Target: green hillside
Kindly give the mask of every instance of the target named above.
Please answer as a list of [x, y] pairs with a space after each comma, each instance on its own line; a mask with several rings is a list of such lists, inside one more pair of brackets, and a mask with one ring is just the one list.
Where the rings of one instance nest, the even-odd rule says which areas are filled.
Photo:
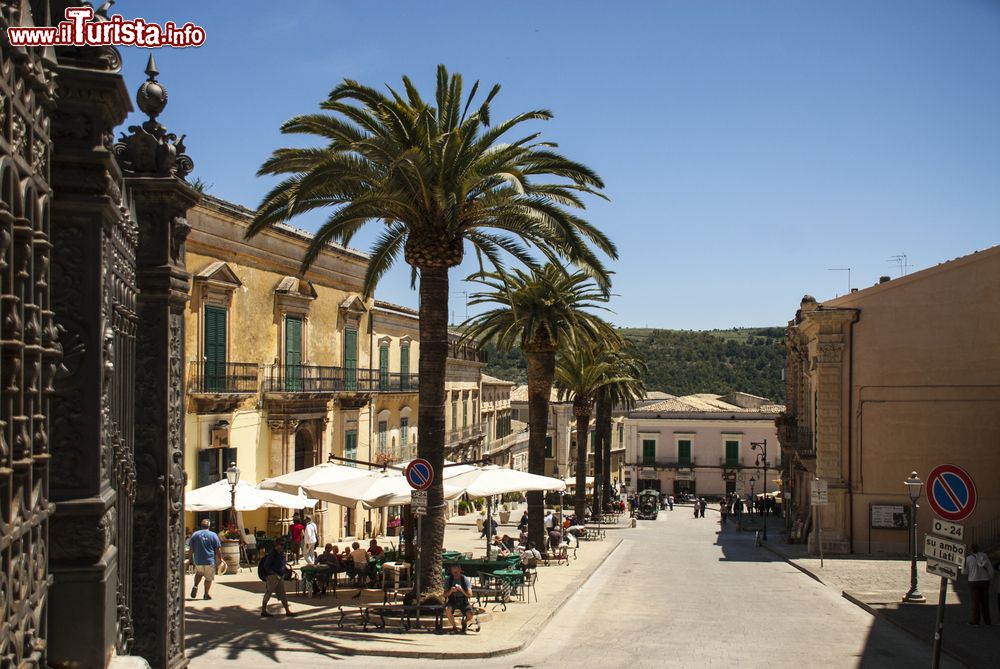
[[[780, 327], [766, 327], [702, 331], [672, 330], [645, 328], [620, 328], [620, 332], [634, 343], [649, 368], [646, 382], [649, 389], [680, 395], [704, 392], [723, 394], [730, 391], [738, 390], [780, 401], [784, 401], [784, 383], [780, 376], [786, 360], [783, 340], [784, 330]], [[526, 369], [524, 357], [519, 350], [499, 354], [492, 344], [487, 344], [489, 363], [484, 371], [488, 374], [520, 383], [526, 382]]]

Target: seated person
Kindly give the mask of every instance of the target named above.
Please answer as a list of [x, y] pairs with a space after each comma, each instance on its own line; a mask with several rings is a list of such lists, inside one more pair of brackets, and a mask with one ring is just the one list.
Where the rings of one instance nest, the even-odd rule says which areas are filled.
[[504, 534], [501, 539], [501, 543], [506, 546], [509, 552], [513, 552], [515, 549], [515, 543], [513, 538], [506, 534]]
[[550, 530], [548, 535], [549, 547], [554, 550], [558, 548], [562, 542], [562, 534], [559, 529], [554, 527]]
[[451, 626], [451, 633], [459, 633], [454, 618], [454, 613], [457, 609], [465, 616], [465, 627], [474, 620], [474, 610], [470, 602], [473, 595], [469, 578], [462, 574], [461, 565], [454, 562], [450, 567], [450, 572], [444, 581], [444, 595], [446, 599], [445, 613]]
[[528, 533], [526, 528], [521, 530], [518, 541], [519, 546], [526, 546], [528, 543]]
[[383, 549], [378, 545], [377, 540], [373, 538], [370, 542], [367, 552], [370, 557], [378, 557], [384, 555]]
[[359, 543], [356, 540], [352, 545], [352, 549], [350, 553], [350, 559], [353, 565], [353, 576], [357, 579], [368, 577], [369, 571], [368, 554], [365, 550], [361, 548]]
[[245, 547], [248, 561], [252, 563], [256, 562], [258, 557], [258, 550], [256, 537], [248, 528], [244, 528], [245, 534], [243, 540]]
[[497, 556], [504, 556], [509, 555], [510, 551], [507, 547], [501, 540], [499, 536], [494, 536], [493, 539], [492, 546], [497, 552]]
[[535, 547], [534, 542], [528, 542], [525, 549], [521, 554], [520, 562], [522, 566], [527, 566], [532, 559], [539, 560], [542, 558], [541, 554]]
[[330, 569], [322, 571], [316, 574], [316, 585], [321, 594], [325, 594], [330, 581], [331, 576], [344, 570], [341, 566], [337, 549], [334, 545], [327, 543], [322, 554], [317, 557], [316, 564], [330, 567]]

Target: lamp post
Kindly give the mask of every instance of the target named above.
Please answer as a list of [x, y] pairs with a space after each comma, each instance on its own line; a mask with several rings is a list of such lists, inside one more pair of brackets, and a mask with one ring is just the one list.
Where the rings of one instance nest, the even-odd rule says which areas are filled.
[[234, 525], [237, 525], [236, 504], [236, 487], [239, 481], [240, 471], [235, 462], [231, 462], [230, 466], [225, 471], [227, 481], [231, 488], [231, 507], [232, 521]]
[[[755, 463], [762, 466], [762, 493], [766, 493], [767, 481], [767, 439], [762, 442], [751, 442], [751, 449], [755, 451], [759, 450]], [[763, 504], [766, 500], [762, 500], [763, 513], [763, 522], [762, 541], [767, 542], [767, 518], [768, 510], [766, 504]]]
[[911, 501], [911, 512], [910, 516], [911, 528], [911, 579], [910, 588], [904, 597], [905, 602], [921, 603], [927, 600], [918, 589], [917, 557], [917, 524], [916, 520], [918, 503], [924, 483], [920, 479], [914, 470], [904, 482]]

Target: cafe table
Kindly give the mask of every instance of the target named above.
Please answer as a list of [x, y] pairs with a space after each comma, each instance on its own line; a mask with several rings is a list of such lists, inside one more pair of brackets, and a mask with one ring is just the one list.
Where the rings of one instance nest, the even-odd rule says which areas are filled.
[[524, 578], [524, 574], [521, 570], [510, 568], [492, 571], [493, 576], [506, 580], [511, 586], [511, 590], [518, 590], [523, 586]]
[[304, 595], [316, 594], [317, 578], [321, 575], [330, 573], [331, 569], [330, 565], [318, 564], [313, 565], [305, 565], [301, 567], [302, 589]]

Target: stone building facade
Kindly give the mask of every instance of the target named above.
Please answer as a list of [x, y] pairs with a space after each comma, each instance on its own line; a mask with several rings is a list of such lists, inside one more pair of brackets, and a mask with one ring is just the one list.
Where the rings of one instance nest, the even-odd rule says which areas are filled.
[[[821, 303], [806, 295], [787, 330], [787, 411], [777, 420], [788, 488], [792, 496], [793, 530], [812, 528], [808, 482], [817, 477], [828, 483], [829, 501], [822, 514], [824, 549], [841, 553], [906, 553], [908, 544], [907, 531], [883, 526], [874, 520], [878, 508], [909, 506], [904, 480], [915, 470], [923, 480], [937, 464], [951, 463], [964, 467], [978, 484], [979, 504], [966, 525], [971, 540], [990, 545], [1000, 542], [1000, 500], [994, 484], [1000, 477], [1000, 344], [1000, 247], [995, 247], [915, 273]], [[920, 502], [918, 537], [926, 530], [932, 516], [925, 502]], [[810, 545], [815, 548], [816, 532], [809, 532]]]

